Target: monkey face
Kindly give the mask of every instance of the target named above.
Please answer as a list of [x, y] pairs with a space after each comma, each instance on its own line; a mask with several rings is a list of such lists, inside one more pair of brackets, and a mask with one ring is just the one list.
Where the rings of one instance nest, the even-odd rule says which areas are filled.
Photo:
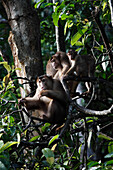
[[78, 54], [74, 51], [76, 50], [70, 49], [67, 54], [67, 55], [69, 58], [69, 60], [72, 60], [76, 58], [74, 57]]
[[53, 55], [51, 58], [51, 63], [53, 68], [56, 70], [61, 66], [60, 60], [58, 56], [57, 55]]
[[39, 91], [52, 89], [53, 85], [52, 77], [51, 76], [43, 75], [44, 76], [40, 76], [37, 80], [37, 83]]

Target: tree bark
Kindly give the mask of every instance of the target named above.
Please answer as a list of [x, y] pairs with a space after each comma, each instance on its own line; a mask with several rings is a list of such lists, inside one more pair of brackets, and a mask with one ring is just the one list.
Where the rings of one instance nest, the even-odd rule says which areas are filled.
[[31, 0], [2, 0], [3, 5], [6, 11], [9, 23], [10, 27], [11, 25], [12, 33], [14, 34], [14, 38], [18, 51], [18, 58], [20, 63], [24, 66], [25, 66], [25, 70], [27, 78], [30, 79], [34, 78], [34, 79], [39, 75], [43, 74], [43, 67], [41, 55], [40, 33], [40, 24], [39, 19], [36, 12], [32, 7], [30, 1]]
[[[24, 79], [19, 79], [19, 84], [24, 84], [23, 89], [21, 86], [20, 89], [21, 96], [23, 99], [26, 95], [26, 94], [30, 93], [30, 88], [29, 84], [25, 84], [27, 80], [26, 79], [32, 80], [37, 78], [36, 77], [43, 74], [43, 66], [41, 54], [40, 32], [40, 24], [38, 16], [35, 10], [32, 8], [30, 0], [2, 0], [2, 3], [6, 11], [8, 19], [8, 21], [12, 31], [10, 31], [9, 39], [8, 39], [12, 52], [12, 53], [14, 60], [15, 68], [21, 68], [21, 70], [17, 69], [16, 71], [17, 77], [21, 77]], [[28, 117], [23, 113], [24, 118], [26, 123], [28, 122]]]

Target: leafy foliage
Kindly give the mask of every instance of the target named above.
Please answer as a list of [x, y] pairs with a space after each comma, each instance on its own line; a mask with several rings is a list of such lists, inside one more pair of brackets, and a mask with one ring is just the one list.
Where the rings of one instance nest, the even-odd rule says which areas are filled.
[[[12, 59], [9, 66], [2, 55], [0, 58], [0, 80], [1, 78], [0, 87], [0, 153], [0, 169], [19, 169], [23, 168], [30, 169], [58, 169], [62, 170], [69, 169], [77, 169], [82, 168], [86, 162], [87, 169], [93, 168], [98, 169], [111, 169], [113, 165], [112, 159], [113, 155], [112, 115], [104, 117], [77, 117], [78, 111], [74, 108], [72, 112], [74, 116], [71, 120], [67, 129], [68, 129], [62, 136], [62, 131], [65, 126], [55, 127], [48, 123], [38, 123], [36, 127], [32, 119], [30, 124], [25, 127], [21, 122], [20, 115], [23, 110], [18, 107], [18, 98], [20, 97], [19, 88], [17, 81], [17, 77], [15, 77], [15, 69], [12, 63]], [[109, 5], [107, 0], [101, 1], [92, 1], [71, 0], [73, 1], [65, 0], [60, 3], [58, 1], [54, 4], [50, 1], [40, 0], [35, 3], [35, 8], [37, 8], [39, 12], [41, 29], [41, 39], [43, 62], [45, 67], [48, 59], [56, 50], [54, 26], [58, 26], [59, 19], [65, 23], [64, 30], [66, 46], [67, 51], [71, 47], [81, 54], [88, 54], [90, 53], [94, 55], [96, 62], [96, 69], [95, 76], [98, 77], [98, 81], [94, 82], [96, 88], [94, 98], [89, 108], [97, 110], [101, 110], [108, 109], [113, 102], [112, 95], [113, 97], [113, 90], [112, 86], [113, 74], [112, 72], [108, 53], [105, 47], [100, 33], [92, 15], [92, 12], [95, 6], [100, 9], [100, 19], [103, 26], [109, 26], [110, 22], [110, 14]], [[7, 54], [11, 56], [10, 52], [5, 48], [7, 43], [6, 42], [8, 35], [5, 31], [5, 29], [8, 33], [9, 27], [6, 29], [6, 25], [0, 23], [0, 32], [2, 36], [2, 41], [0, 41], [0, 47], [5, 50]], [[111, 49], [113, 42], [112, 33], [112, 29], [110, 26], [109, 31], [107, 29], [106, 34], [110, 41], [109, 40]], [[92, 96], [86, 96], [81, 99], [85, 107]], [[85, 151], [84, 146], [88, 143], [87, 153], [89, 154], [87, 160], [87, 155], [85, 155]], [[55, 6], [55, 12], [53, 12], [53, 6]], [[35, 136], [32, 134], [35, 133]]]

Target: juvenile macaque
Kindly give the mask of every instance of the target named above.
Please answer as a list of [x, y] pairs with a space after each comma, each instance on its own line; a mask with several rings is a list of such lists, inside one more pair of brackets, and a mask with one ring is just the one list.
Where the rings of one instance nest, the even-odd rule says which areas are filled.
[[54, 77], [55, 73], [56, 75], [57, 70], [56, 70], [52, 67], [51, 60], [49, 59], [46, 66], [46, 74], [50, 76]]
[[68, 57], [65, 52], [58, 51], [60, 52], [57, 52], [52, 56], [50, 60], [53, 68], [54, 69], [57, 71], [56, 73], [53, 77], [53, 78], [61, 80], [63, 75], [65, 75], [65, 74], [69, 69], [71, 65], [70, 64], [69, 58]]
[[45, 75], [38, 77], [37, 81], [37, 85], [38, 87], [34, 96], [32, 97], [27, 97], [20, 100], [20, 103], [25, 106], [28, 110], [34, 110], [34, 109], [38, 110], [38, 118], [39, 118], [51, 123], [60, 123], [64, 122], [64, 120], [67, 114], [68, 106], [68, 101], [66, 93], [62, 86], [62, 85], [59, 80], [54, 79], [50, 76]]
[[[71, 65], [70, 69], [66, 72], [65, 77], [71, 75], [75, 74], [74, 73], [75, 71], [76, 76], [85, 77], [90, 77], [94, 76], [95, 66], [95, 60], [92, 55], [77, 55], [77, 54], [74, 50], [70, 49], [67, 54], [71, 63]], [[91, 83], [88, 83], [87, 81], [86, 86], [88, 90], [87, 92], [89, 92], [91, 87]]]

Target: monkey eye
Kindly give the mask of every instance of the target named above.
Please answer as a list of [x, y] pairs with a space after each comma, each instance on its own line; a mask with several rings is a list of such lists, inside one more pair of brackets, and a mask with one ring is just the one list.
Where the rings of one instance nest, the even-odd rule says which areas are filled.
[[41, 82], [40, 78], [39, 80], [39, 84]]
[[42, 79], [42, 82], [45, 82], [45, 79]]

